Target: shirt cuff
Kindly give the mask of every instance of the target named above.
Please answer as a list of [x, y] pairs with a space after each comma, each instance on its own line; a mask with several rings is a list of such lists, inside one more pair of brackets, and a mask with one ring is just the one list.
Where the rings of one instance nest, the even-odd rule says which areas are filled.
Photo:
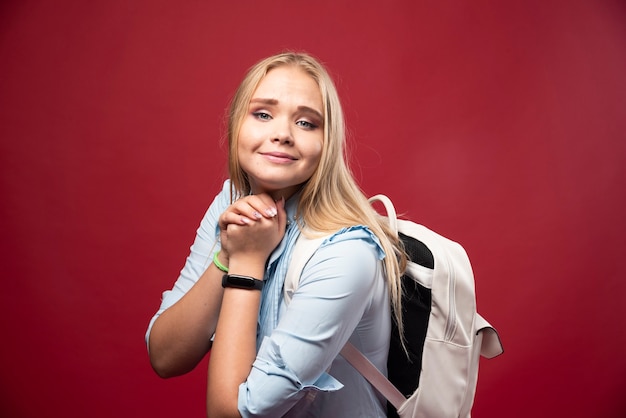
[[280, 347], [269, 339], [265, 339], [263, 343], [268, 343], [264, 353], [264, 358], [257, 357], [253, 364], [253, 368], [247, 381], [240, 385], [238, 397], [238, 408], [243, 417], [258, 416], [275, 416], [276, 411], [271, 411], [279, 404], [284, 404], [286, 399], [293, 399], [293, 404], [286, 407], [290, 408], [309, 392], [316, 391], [332, 392], [341, 389], [344, 385], [325, 371], [316, 381], [310, 383], [302, 382], [298, 376], [284, 363], [280, 351]]

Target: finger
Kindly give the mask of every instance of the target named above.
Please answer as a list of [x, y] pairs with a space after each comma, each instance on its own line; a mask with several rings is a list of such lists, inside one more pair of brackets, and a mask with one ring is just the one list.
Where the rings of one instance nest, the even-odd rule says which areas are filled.
[[220, 217], [218, 223], [221, 230], [226, 230], [228, 226], [232, 224], [237, 225], [247, 225], [253, 222], [253, 220], [246, 216], [231, 210], [226, 210]]
[[[267, 206], [267, 198], [262, 198], [250, 195], [238, 200], [229, 206], [224, 213], [221, 222], [221, 227], [224, 228], [229, 224], [246, 225], [265, 218], [270, 218], [275, 216], [275, 210]], [[261, 210], [265, 211], [265, 216], [259, 211]]]
[[225, 212], [230, 214], [229, 216], [225, 216], [225, 221], [230, 221], [231, 223], [242, 224], [247, 224], [253, 221], [262, 219], [263, 215], [253, 206], [250, 204], [250, 200], [246, 197], [239, 200], [232, 204]]
[[262, 193], [264, 194], [252, 195], [246, 197], [246, 202], [252, 210], [252, 215], [259, 219], [261, 216], [270, 219], [276, 216], [277, 212], [276, 205], [272, 198], [268, 194]]

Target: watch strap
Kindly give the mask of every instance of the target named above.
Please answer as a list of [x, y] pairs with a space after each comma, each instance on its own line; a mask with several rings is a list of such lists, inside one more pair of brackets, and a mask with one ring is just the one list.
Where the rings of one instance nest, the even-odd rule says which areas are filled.
[[222, 287], [228, 287], [253, 290], [262, 290], [264, 283], [262, 280], [259, 280], [252, 277], [248, 276], [233, 274], [225, 274], [222, 278]]

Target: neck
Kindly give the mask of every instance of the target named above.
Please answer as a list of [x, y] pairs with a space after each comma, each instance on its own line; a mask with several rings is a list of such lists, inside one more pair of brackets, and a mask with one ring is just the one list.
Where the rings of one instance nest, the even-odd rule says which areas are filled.
[[255, 195], [264, 193], [270, 195], [275, 202], [284, 199], [284, 201], [287, 201], [301, 189], [302, 185], [293, 186], [288, 188], [277, 190], [268, 190], [260, 188], [252, 188], [250, 193]]

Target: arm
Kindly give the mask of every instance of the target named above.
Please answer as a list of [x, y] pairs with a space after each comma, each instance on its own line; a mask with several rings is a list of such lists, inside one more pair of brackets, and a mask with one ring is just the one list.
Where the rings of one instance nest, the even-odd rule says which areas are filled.
[[[179, 375], [189, 372], [199, 363], [209, 350], [211, 346], [210, 340], [215, 330], [223, 292], [221, 285], [222, 272], [212, 263], [187, 293], [176, 303], [161, 314], [155, 322], [150, 333], [149, 344], [150, 359], [152, 366], [160, 377], [170, 377]], [[228, 262], [221, 257], [223, 264]]]
[[239, 389], [239, 408], [243, 416], [262, 416], [267, 417], [282, 416], [311, 391], [336, 391], [343, 385], [325, 372], [359, 324], [363, 324], [357, 340], [362, 342], [366, 352], [375, 353], [387, 348], [388, 337], [377, 322], [371, 322], [372, 318], [390, 318], [386, 289], [379, 259], [378, 247], [360, 237], [333, 243], [321, 247], [303, 271], [299, 286], [275, 330], [263, 340], [252, 370], [246, 381]]
[[[245, 381], [251, 370], [256, 354], [256, 344], [257, 322], [261, 296], [261, 292], [257, 290], [248, 290], [233, 288], [224, 289], [209, 365], [207, 391], [207, 412], [209, 417], [240, 417], [238, 410], [238, 387]], [[284, 236], [286, 217], [282, 202], [277, 204], [278, 217], [270, 219], [263, 218], [242, 226], [231, 222], [226, 213], [221, 219], [227, 226], [222, 233], [222, 245], [229, 255], [229, 273], [253, 277], [257, 279], [263, 279], [266, 262], [271, 252]]]
[[[229, 207], [230, 183], [226, 181], [222, 193], [218, 195], [203, 218], [189, 256], [180, 276], [172, 290], [164, 292], [162, 305], [150, 324], [146, 337], [151, 364], [156, 372], [162, 377], [169, 377], [183, 374], [193, 369], [207, 353], [211, 346], [210, 338], [215, 331], [223, 293], [221, 282], [223, 274], [212, 262], [212, 254], [220, 248], [215, 241], [219, 218]], [[219, 252], [219, 259], [222, 264], [228, 266], [228, 252], [224, 250]], [[241, 223], [245, 215], [252, 216], [251, 208], [232, 221]]]
[[[186, 262], [173, 288], [163, 293], [163, 299], [159, 310], [152, 320], [146, 335], [150, 359], [153, 369], [162, 377], [169, 377], [183, 374], [193, 369], [210, 348], [210, 339], [215, 329], [216, 318], [222, 296], [221, 273], [211, 262], [214, 252], [220, 249], [216, 236], [219, 217], [230, 204], [230, 182], [226, 181], [220, 194], [216, 196], [201, 222]], [[228, 261], [222, 253], [219, 260], [223, 263]]]

